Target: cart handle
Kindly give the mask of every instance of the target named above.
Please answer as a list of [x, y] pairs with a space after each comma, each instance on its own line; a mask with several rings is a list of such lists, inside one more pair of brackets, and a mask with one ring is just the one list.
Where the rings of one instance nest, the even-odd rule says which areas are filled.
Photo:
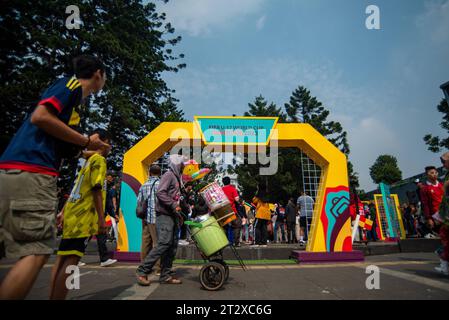
[[200, 228], [204, 227], [203, 226], [201, 223], [197, 222], [189, 221], [185, 221], [184, 224], [190, 226]]

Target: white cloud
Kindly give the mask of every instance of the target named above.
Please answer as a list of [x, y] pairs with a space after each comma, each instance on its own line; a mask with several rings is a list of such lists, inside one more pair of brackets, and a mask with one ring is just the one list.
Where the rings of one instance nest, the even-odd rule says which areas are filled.
[[266, 15], [261, 16], [257, 21], [256, 24], [256, 29], [260, 31], [261, 30], [264, 28], [266, 20]]
[[177, 31], [184, 31], [193, 36], [209, 35], [215, 28], [226, 28], [235, 24], [238, 20], [247, 16], [258, 12], [265, 0], [184, 0], [175, 0], [159, 6], [159, 10], [167, 14], [168, 21], [171, 21]]

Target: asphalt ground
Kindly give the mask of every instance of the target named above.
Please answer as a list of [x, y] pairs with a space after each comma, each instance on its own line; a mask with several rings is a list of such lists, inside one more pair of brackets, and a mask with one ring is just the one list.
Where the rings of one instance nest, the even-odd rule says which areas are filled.
[[[159, 284], [155, 275], [149, 276], [153, 281], [149, 288], [136, 285], [135, 271], [138, 264], [118, 263], [109, 267], [100, 267], [97, 255], [90, 255], [83, 258], [87, 265], [79, 268], [79, 289], [70, 291], [67, 298], [78, 300], [229, 300], [307, 300], [311, 299], [328, 300], [352, 300], [356, 299], [379, 300], [449, 300], [449, 277], [436, 273], [433, 269], [440, 263], [434, 253], [401, 253], [385, 255], [368, 256], [363, 263], [339, 263], [314, 265], [278, 264], [248, 265], [246, 272], [238, 266], [231, 266], [229, 279], [219, 291], [208, 291], [203, 289], [199, 281], [200, 264], [192, 265], [179, 264], [175, 265], [176, 274], [184, 280], [182, 285]], [[51, 267], [54, 260], [53, 257], [44, 267], [27, 299], [47, 300], [48, 296]], [[367, 273], [367, 266], [375, 266], [379, 268], [379, 288], [367, 289], [366, 282], [371, 273]], [[3, 278], [14, 261], [3, 259], [0, 263], [0, 279]]]

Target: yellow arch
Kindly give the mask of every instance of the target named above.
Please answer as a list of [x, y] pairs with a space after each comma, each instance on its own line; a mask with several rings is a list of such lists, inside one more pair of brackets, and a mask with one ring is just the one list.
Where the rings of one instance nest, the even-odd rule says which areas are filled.
[[[311, 126], [307, 124], [292, 124], [276, 123], [269, 144], [271, 146], [277, 143], [279, 147], [298, 147], [322, 169], [322, 175], [310, 232], [311, 236], [307, 246], [307, 251], [318, 252], [329, 252], [352, 251], [351, 228], [349, 210], [349, 196], [347, 166], [347, 160], [344, 154]], [[149, 134], [141, 140], [124, 155], [123, 169], [122, 195], [120, 204], [127, 229], [127, 239], [123, 241], [124, 246], [119, 246], [119, 251], [138, 251], [133, 243], [140, 240], [141, 231], [133, 221], [137, 219], [133, 210], [136, 199], [130, 196], [130, 190], [136, 190], [147, 178], [148, 166], [176, 145], [183, 145], [204, 146], [201, 133], [197, 126], [193, 123], [183, 122], [164, 122]], [[249, 146], [245, 146], [246, 151]]]

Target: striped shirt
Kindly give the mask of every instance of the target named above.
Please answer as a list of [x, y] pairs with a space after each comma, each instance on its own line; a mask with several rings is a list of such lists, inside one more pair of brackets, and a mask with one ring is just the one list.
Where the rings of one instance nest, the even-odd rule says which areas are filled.
[[156, 224], [156, 209], [155, 211], [156, 203], [156, 194], [160, 181], [159, 177], [150, 176], [148, 180], [140, 187], [138, 198], [138, 203], [142, 199], [146, 199], [147, 203], [147, 215], [146, 222], [150, 224]]

